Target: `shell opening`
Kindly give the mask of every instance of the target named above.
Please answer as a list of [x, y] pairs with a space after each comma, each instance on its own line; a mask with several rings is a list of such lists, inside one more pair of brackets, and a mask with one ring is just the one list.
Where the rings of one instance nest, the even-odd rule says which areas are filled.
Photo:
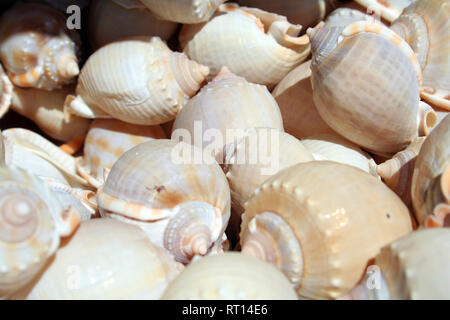
[[426, 194], [425, 202], [428, 212], [433, 214], [428, 217], [425, 223], [426, 226], [439, 227], [450, 227], [450, 165], [447, 166], [443, 173], [434, 179], [430, 185]]
[[437, 122], [437, 117], [436, 113], [433, 108], [426, 103], [420, 100], [419, 105], [419, 113], [418, 117], [419, 135], [422, 136], [427, 136], [431, 131], [436, 124]]

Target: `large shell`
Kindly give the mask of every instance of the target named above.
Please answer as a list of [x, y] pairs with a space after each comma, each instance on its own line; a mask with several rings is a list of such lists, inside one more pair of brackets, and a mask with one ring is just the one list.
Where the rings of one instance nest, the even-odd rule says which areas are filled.
[[218, 14], [205, 24], [191, 25], [185, 25], [180, 34], [180, 43], [183, 50], [190, 58], [209, 67], [211, 71], [211, 76], [217, 75], [221, 68], [226, 66], [234, 73], [245, 78], [250, 82], [273, 86], [277, 84], [289, 71], [306, 59], [310, 52], [310, 44], [307, 36], [297, 37], [302, 26], [290, 24], [285, 17], [270, 13], [258, 9], [239, 7], [237, 5], [225, 4], [220, 6]]
[[83, 158], [77, 161], [77, 170], [93, 187], [97, 188], [104, 183], [104, 176], [105, 170], [110, 170], [117, 159], [130, 149], [139, 144], [154, 139], [165, 139], [166, 135], [160, 126], [140, 126], [134, 125], [113, 119], [95, 119], [91, 125], [85, 140]]
[[64, 84], [72, 82], [79, 72], [78, 61], [79, 37], [76, 31], [67, 29], [65, 15], [52, 7], [35, 3], [17, 5], [3, 14], [0, 25], [0, 58], [6, 69], [12, 82], [16, 85], [23, 87], [34, 87], [49, 90], [60, 87]]
[[94, 219], [82, 223], [74, 235], [58, 250], [58, 254], [46, 265], [44, 270], [27, 286], [11, 297], [15, 299], [28, 299], [32, 300], [61, 299], [67, 300], [78, 299], [159, 299], [172, 279], [176, 277], [182, 269], [182, 265], [178, 264], [166, 251], [153, 245], [139, 228], [111, 219]]
[[390, 22], [394, 21], [395, 19], [399, 17], [403, 10], [405, 8], [416, 0], [381, 0], [383, 1], [377, 0], [354, 0], [358, 3], [367, 8], [368, 11], [373, 12], [378, 15]]
[[272, 92], [279, 106], [283, 120], [283, 123], [285, 131], [299, 139], [305, 138], [312, 135], [324, 133], [334, 133], [334, 131], [323, 121], [318, 112], [314, 103], [310, 76], [312, 71], [310, 70], [311, 60], [308, 60], [288, 73], [278, 84]]
[[44, 182], [33, 175], [17, 168], [0, 166], [0, 297], [7, 296], [31, 280], [39, 271], [48, 259], [55, 252], [59, 245], [61, 235], [69, 235], [78, 225], [80, 221], [78, 216], [69, 211], [63, 213], [63, 209], [55, 196]]
[[349, 140], [370, 151], [380, 154], [393, 154], [406, 148], [413, 139], [419, 135], [426, 135], [434, 125], [436, 116], [432, 108], [424, 103], [419, 103], [419, 89], [421, 77], [420, 67], [412, 50], [402, 39], [389, 29], [378, 23], [361, 21], [345, 27], [336, 27], [307, 30], [311, 38], [313, 52], [312, 75], [313, 97], [321, 118], [335, 131]]
[[412, 200], [414, 211], [419, 223], [426, 226], [429, 225], [450, 226], [450, 222], [447, 222], [450, 215], [450, 115], [449, 113], [431, 133], [424, 142], [416, 159], [412, 180]]
[[284, 275], [274, 267], [269, 264], [252, 257], [246, 256], [240, 253], [234, 252], [230, 252], [215, 256], [204, 257], [190, 264], [168, 287], [162, 298], [168, 300], [280, 300], [296, 300], [297, 298], [295, 291]]
[[169, 250], [179, 262], [187, 263], [196, 254], [203, 255], [211, 250], [219, 250], [230, 215], [230, 191], [225, 175], [213, 158], [204, 156], [201, 150], [185, 143], [178, 143], [171, 140], [160, 139], [143, 143], [129, 150], [119, 158], [112, 168], [103, 186], [98, 190], [97, 199], [101, 215], [111, 217], [139, 226], [146, 232], [153, 243]]
[[144, 35], [149, 36], [157, 36], [164, 40], [168, 40], [177, 28], [177, 24], [172, 22], [158, 19], [146, 8], [128, 8], [122, 5], [120, 1], [108, 0], [94, 0], [89, 8], [88, 28], [89, 32], [89, 39], [92, 46], [97, 49], [102, 46], [125, 37], [138, 36]]
[[356, 168], [335, 162], [323, 161], [313, 161], [295, 165], [280, 172], [263, 183], [252, 198], [247, 202], [241, 228], [241, 242], [243, 253], [254, 255], [277, 265], [296, 287], [299, 295], [308, 298], [335, 298], [353, 288], [360, 280], [370, 259], [374, 257], [383, 246], [411, 231], [411, 222], [408, 210], [399, 198], [378, 179]]
[[150, 39], [144, 38], [116, 42], [106, 45], [95, 52], [88, 60], [82, 69], [76, 91], [78, 97], [69, 96], [66, 102], [69, 112], [88, 118], [111, 117], [130, 123], [144, 125], [154, 125], [166, 122], [174, 119], [177, 113], [197, 91], [210, 69], [186, 58], [184, 54], [172, 52], [160, 38], [154, 37]]
[[10, 81], [8, 77], [5, 73], [3, 68], [1, 64], [0, 65], [0, 119], [2, 118], [4, 114], [8, 111], [11, 103], [11, 99], [13, 88], [13, 86]]
[[265, 86], [247, 82], [244, 78], [235, 75], [224, 68], [220, 74], [211, 82], [206, 85], [195, 97], [191, 99], [179, 113], [173, 126], [172, 139], [176, 140], [181, 137], [184, 141], [205, 149], [214, 154], [219, 163], [223, 163], [223, 146], [234, 142], [236, 138], [242, 137], [246, 130], [257, 127], [268, 127], [283, 130], [283, 124], [278, 105]]
[[392, 29], [406, 41], [413, 49], [418, 59], [422, 69], [423, 77], [423, 81], [421, 95], [423, 99], [437, 106], [450, 110], [450, 41], [448, 40], [450, 36], [450, 0], [417, 0], [405, 9], [399, 18], [393, 22]]

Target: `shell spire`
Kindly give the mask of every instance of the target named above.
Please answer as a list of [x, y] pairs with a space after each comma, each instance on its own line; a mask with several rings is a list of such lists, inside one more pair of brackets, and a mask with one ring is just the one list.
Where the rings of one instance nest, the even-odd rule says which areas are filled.
[[311, 67], [319, 65], [322, 60], [326, 58], [331, 51], [335, 49], [338, 44], [340, 39], [341, 33], [344, 28], [340, 26], [325, 27], [324, 24], [320, 24], [314, 28], [308, 28], [307, 34], [310, 39], [311, 45], [311, 52], [313, 56]]
[[173, 72], [178, 84], [181, 88], [185, 94], [191, 97], [200, 89], [201, 85], [208, 75], [209, 73], [209, 68], [198, 63], [192, 60], [189, 60], [185, 54], [176, 52], [171, 53], [171, 60], [172, 68]]

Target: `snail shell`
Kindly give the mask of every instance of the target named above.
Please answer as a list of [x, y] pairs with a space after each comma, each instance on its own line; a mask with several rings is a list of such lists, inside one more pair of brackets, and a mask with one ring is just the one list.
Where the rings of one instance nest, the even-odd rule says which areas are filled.
[[140, 126], [134, 125], [113, 119], [97, 119], [92, 122], [85, 140], [83, 157], [77, 161], [77, 170], [81, 176], [87, 180], [93, 187], [97, 188], [104, 183], [104, 176], [105, 169], [110, 170], [117, 159], [130, 149], [137, 145], [150, 140], [157, 139], [165, 139], [166, 135], [160, 126]]
[[177, 113], [197, 91], [209, 71], [208, 68], [186, 58], [184, 54], [172, 52], [160, 38], [154, 36], [150, 41], [146, 38], [122, 41], [109, 44], [101, 48], [91, 55], [81, 71], [76, 92], [78, 97], [68, 96], [66, 103], [69, 112], [86, 118], [111, 117], [130, 123], [142, 125], [154, 125], [166, 122], [174, 119]]
[[13, 90], [13, 86], [10, 81], [8, 77], [5, 73], [3, 68], [1, 64], [0, 65], [0, 119], [2, 118], [4, 114], [8, 111], [11, 103], [12, 92]]
[[97, 49], [104, 45], [126, 37], [146, 35], [147, 36], [158, 36], [163, 40], [168, 40], [177, 28], [177, 24], [169, 21], [164, 21], [157, 18], [146, 8], [128, 8], [123, 6], [120, 1], [108, 0], [97, 0], [92, 2], [89, 8], [88, 26], [90, 43], [93, 47]]
[[217, 75], [222, 67], [226, 66], [235, 74], [246, 78], [247, 81], [266, 85], [273, 87], [292, 69], [306, 59], [310, 52], [310, 44], [307, 36], [297, 37], [302, 26], [289, 23], [285, 17], [270, 13], [257, 9], [242, 7], [230, 4], [224, 4], [219, 7], [218, 14], [205, 24], [191, 25], [184, 25], [180, 35], [180, 43], [183, 50], [190, 58], [209, 67], [211, 72], [211, 76]]
[[31, 280], [39, 271], [59, 246], [60, 236], [68, 236], [80, 223], [79, 216], [70, 211], [63, 212], [62, 207], [54, 195], [45, 183], [33, 175], [17, 168], [1, 166], [0, 171], [0, 297], [8, 296]]
[[334, 131], [323, 121], [318, 112], [314, 103], [311, 82], [310, 78], [311, 74], [310, 66], [312, 60], [308, 60], [288, 73], [278, 84], [272, 92], [279, 106], [283, 121], [285, 131], [299, 139], [303, 139], [312, 135], [324, 133], [334, 133]]
[[15, 85], [23, 87], [33, 87], [49, 90], [59, 88], [64, 84], [71, 83], [79, 73], [78, 60], [77, 56], [80, 43], [79, 37], [76, 31], [67, 30], [65, 15], [50, 6], [33, 3], [17, 5], [3, 14], [0, 25], [0, 57], [11, 80]]
[[190, 264], [168, 287], [162, 298], [164, 300], [253, 300], [257, 299], [266, 300], [296, 300], [297, 298], [295, 291], [285, 276], [273, 266], [269, 264], [252, 257], [246, 256], [237, 252], [228, 252], [220, 255], [204, 257]]
[[344, 28], [340, 27], [313, 29], [307, 30], [311, 38], [313, 55], [312, 70], [312, 82], [314, 102], [323, 120], [334, 130], [345, 138], [374, 153], [386, 155], [393, 154], [406, 148], [413, 139], [419, 135], [427, 135], [437, 119], [434, 110], [425, 103], [419, 103], [419, 89], [421, 78], [421, 70], [413, 51], [402, 39], [389, 29], [378, 23], [359, 21]]
[[65, 142], [85, 135], [90, 123], [88, 119], [83, 118], [72, 115], [64, 111], [64, 103], [67, 95], [72, 94], [75, 89], [73, 85], [69, 85], [62, 88], [49, 91], [32, 88], [25, 89], [15, 86], [12, 95], [11, 109], [28, 118], [34, 122], [41, 130], [54, 139]]
[[363, 12], [357, 9], [349, 8], [338, 8], [329, 14], [326, 19], [325, 22], [326, 27], [330, 28], [336, 26], [341, 27], [345, 27], [355, 22], [362, 21], [368, 21], [378, 23], [382, 23], [374, 17]]
[[203, 255], [220, 247], [223, 235], [230, 216], [230, 193], [227, 180], [219, 165], [211, 158], [204, 157], [202, 151], [186, 143], [163, 139], [147, 141], [131, 149], [122, 155], [113, 166], [104, 184], [97, 192], [97, 200], [101, 215], [118, 219], [139, 226], [146, 232], [153, 243], [170, 251], [179, 262], [187, 263], [196, 255]]
[[408, 6], [416, 0], [381, 0], [383, 1], [377, 0], [355, 0], [356, 2], [365, 7], [369, 10], [379, 15], [383, 18], [390, 22], [391, 22], [398, 18], [401, 14], [404, 8]]
[[415, 214], [419, 223], [425, 226], [450, 226], [450, 221], [448, 221], [450, 216], [450, 115], [447, 115], [431, 133], [424, 142], [416, 159], [412, 180], [412, 201]]
[[[265, 127], [283, 130], [282, 118], [277, 103], [265, 86], [247, 82], [244, 78], [235, 75], [224, 68], [216, 78], [201, 89], [199, 93], [189, 101], [177, 116], [173, 126], [172, 139], [176, 140], [180, 137], [186, 142], [191, 143], [200, 148], [204, 148], [213, 153], [220, 165], [223, 161], [223, 150], [225, 145], [233, 143], [235, 139], [243, 136], [246, 130], [257, 127]], [[214, 142], [205, 146], [212, 137]], [[209, 137], [209, 133], [216, 135]], [[183, 139], [192, 139], [187, 142]], [[197, 137], [201, 134], [200, 139]]]
[[450, 111], [450, 44], [448, 40], [450, 36], [450, 0], [417, 0], [405, 9], [399, 18], [393, 22], [391, 29], [404, 39], [411, 47], [414, 51], [422, 68], [423, 78], [421, 97], [428, 102]]
[[58, 250], [58, 254], [46, 265], [44, 270], [26, 287], [15, 294], [12, 298], [34, 300], [61, 299], [65, 300], [80, 299], [159, 299], [168, 285], [179, 273], [183, 267], [178, 263], [164, 250], [153, 245], [139, 228], [111, 219], [94, 219], [83, 222], [73, 236]]
[[371, 175], [351, 166], [329, 161], [312, 161], [291, 166], [265, 181], [246, 205], [241, 228], [241, 245], [244, 253], [256, 256], [277, 266], [290, 280], [297, 289], [297, 293], [302, 297], [327, 299], [336, 298], [349, 291], [359, 282], [370, 259], [376, 255], [381, 247], [411, 231], [411, 222], [408, 210], [399, 198], [379, 180]]

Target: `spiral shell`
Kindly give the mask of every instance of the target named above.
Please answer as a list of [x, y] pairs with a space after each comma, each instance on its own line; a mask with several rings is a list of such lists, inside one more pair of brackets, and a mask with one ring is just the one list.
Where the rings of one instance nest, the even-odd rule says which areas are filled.
[[113, 166], [104, 184], [97, 192], [97, 200], [101, 215], [118, 219], [139, 226], [146, 232], [153, 243], [170, 251], [179, 262], [187, 263], [196, 254], [203, 255], [210, 251], [219, 250], [224, 232], [230, 215], [230, 198], [228, 182], [219, 165], [211, 158], [204, 156], [201, 150], [185, 143], [178, 143], [171, 140], [160, 139], [146, 142], [131, 149], [122, 155]]
[[205, 24], [193, 25], [185, 25], [180, 34], [180, 43], [184, 53], [194, 60], [209, 67], [211, 72], [211, 76], [217, 75], [222, 67], [226, 66], [234, 73], [245, 78], [250, 82], [262, 84], [273, 87], [292, 69], [306, 59], [310, 52], [310, 44], [307, 36], [297, 37], [302, 26], [290, 24], [285, 17], [252, 8], [239, 7], [231, 4], [224, 4], [219, 7], [219, 13]]
[[17, 299], [41, 300], [52, 299], [64, 300], [83, 299], [159, 299], [164, 292], [167, 286], [179, 273], [183, 267], [178, 263], [164, 250], [153, 245], [139, 228], [111, 219], [94, 219], [82, 223], [74, 235], [61, 247], [53, 260], [48, 263], [43, 271], [27, 286], [11, 297]]
[[138, 126], [113, 119], [95, 119], [91, 125], [85, 140], [83, 157], [77, 161], [77, 170], [81, 176], [87, 180], [93, 187], [97, 188], [104, 183], [104, 175], [105, 169], [110, 170], [116, 161], [121, 156], [127, 151], [137, 145], [150, 140], [157, 139], [165, 139], [166, 135], [160, 126]]
[[0, 58], [5, 67], [11, 80], [15, 85], [23, 87], [32, 87], [50, 90], [60, 87], [65, 84], [72, 82], [79, 73], [78, 60], [77, 56], [80, 43], [79, 37], [76, 31], [66, 29], [66, 16], [50, 6], [34, 3], [17, 5], [3, 14], [0, 25]]
[[241, 228], [241, 245], [244, 253], [256, 256], [274, 264], [286, 275], [297, 289], [297, 293], [302, 297], [311, 298], [336, 298], [352, 289], [359, 282], [370, 259], [376, 255], [381, 247], [411, 231], [411, 222], [408, 210], [398, 197], [378, 179], [356, 168], [335, 162], [323, 161], [312, 161], [291, 166], [265, 181], [246, 205]]
[[146, 38], [142, 38], [111, 43], [97, 50], [88, 60], [81, 71], [76, 92], [78, 97], [68, 96], [66, 103], [69, 112], [86, 118], [111, 117], [127, 122], [140, 125], [154, 125], [166, 122], [174, 119], [177, 113], [197, 91], [210, 69], [186, 58], [184, 54], [172, 52], [160, 38], [154, 37], [149, 40]]
[[450, 222], [447, 222], [450, 215], [450, 117], [448, 114], [431, 133], [424, 142], [416, 159], [412, 180], [412, 187], [411, 194], [414, 211], [417, 219], [419, 223], [425, 226], [450, 226]]
[[8, 111], [11, 103], [11, 95], [12, 97], [13, 86], [4, 71], [0, 63], [0, 119], [2, 118], [4, 114]]
[[377, 23], [360, 21], [343, 28], [337, 27], [314, 29], [307, 30], [312, 42], [313, 60], [311, 67], [312, 71], [313, 98], [320, 115], [331, 128], [344, 137], [371, 152], [384, 155], [394, 154], [406, 148], [415, 137], [428, 134], [436, 121], [436, 115], [433, 109], [425, 103], [419, 103], [419, 88], [421, 80], [421, 71], [415, 55], [407, 43], [389, 29]]
[[381, 0], [383, 1], [377, 0], [354, 0], [358, 3], [365, 7], [369, 10], [379, 15], [388, 21], [391, 22], [398, 18], [401, 14], [404, 9], [416, 0]]

